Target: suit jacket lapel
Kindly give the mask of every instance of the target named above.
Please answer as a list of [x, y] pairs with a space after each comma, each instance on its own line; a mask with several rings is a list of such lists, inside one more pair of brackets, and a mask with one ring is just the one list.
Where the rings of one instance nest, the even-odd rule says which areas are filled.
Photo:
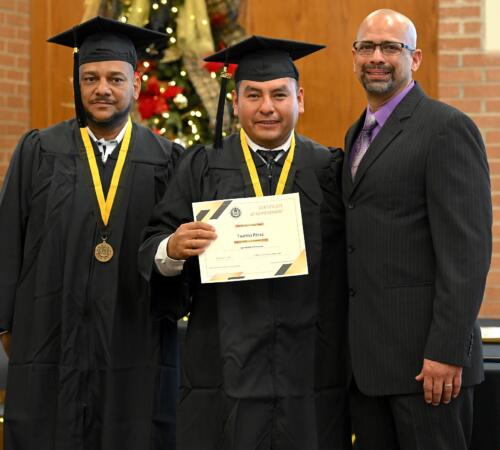
[[396, 136], [402, 131], [403, 127], [401, 126], [400, 119], [393, 113], [389, 118], [370, 145], [359, 166], [353, 183], [353, 189], [354, 191], [362, 180], [366, 171], [386, 149]]
[[[397, 106], [371, 144], [361, 162], [357, 171], [354, 182], [352, 182], [352, 178], [350, 174], [350, 166], [348, 172], [348, 176], [352, 183], [352, 187], [347, 194], [351, 195], [363, 179], [365, 174], [369, 169], [388, 147], [393, 140], [403, 131], [406, 119], [411, 116], [414, 110], [417, 105], [425, 95], [419, 85], [415, 81], [415, 86], [403, 99]], [[360, 124], [358, 119], [356, 130], [359, 129]], [[354, 141], [351, 136], [351, 146]], [[364, 113], [361, 119], [364, 119]], [[356, 132], [353, 136], [357, 136]]]

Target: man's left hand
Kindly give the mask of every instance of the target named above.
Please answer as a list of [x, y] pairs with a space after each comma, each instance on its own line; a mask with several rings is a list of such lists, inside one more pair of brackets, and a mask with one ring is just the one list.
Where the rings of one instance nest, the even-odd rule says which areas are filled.
[[463, 367], [443, 363], [427, 359], [424, 359], [422, 370], [415, 378], [418, 382], [423, 382], [424, 396], [426, 403], [436, 406], [441, 403], [448, 404], [452, 398], [456, 398], [459, 394], [461, 388]]

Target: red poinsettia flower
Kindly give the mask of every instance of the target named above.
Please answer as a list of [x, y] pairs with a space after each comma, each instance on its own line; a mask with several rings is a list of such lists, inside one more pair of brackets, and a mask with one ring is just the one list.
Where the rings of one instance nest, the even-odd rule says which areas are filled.
[[[204, 64], [204, 68], [209, 72], [220, 72], [223, 68], [224, 64], [223, 63], [215, 62], [207, 62]], [[236, 70], [237, 66], [237, 64], [229, 64], [228, 69], [227, 69], [230, 74], [233, 75]]]
[[160, 83], [156, 76], [154, 75], [152, 76], [151, 76], [147, 79], [145, 88], [144, 92], [147, 94], [152, 95], [159, 95], [160, 93]]
[[146, 119], [150, 118], [155, 115], [160, 115], [165, 112], [169, 110], [168, 105], [164, 97], [160, 95], [149, 95], [146, 93], [141, 93], [138, 100], [138, 109], [142, 119]]
[[166, 87], [164, 91], [161, 95], [166, 99], [174, 98], [177, 95], [183, 92], [183, 88], [176, 86], [170, 86], [170, 85]]
[[156, 75], [152, 75], [147, 79], [138, 99], [138, 109], [143, 120], [144, 119], [148, 119], [155, 115], [160, 115], [169, 110], [167, 100], [173, 98], [177, 95], [183, 92], [184, 88], [176, 86], [171, 86], [166, 82], [159, 81]]
[[[156, 71], [157, 64], [156, 61], [152, 60], [148, 61], [145, 61], [139, 60], [137, 64], [137, 71], [141, 74], [148, 73], [152, 71]], [[148, 67], [144, 66], [144, 62], [148, 62]]]

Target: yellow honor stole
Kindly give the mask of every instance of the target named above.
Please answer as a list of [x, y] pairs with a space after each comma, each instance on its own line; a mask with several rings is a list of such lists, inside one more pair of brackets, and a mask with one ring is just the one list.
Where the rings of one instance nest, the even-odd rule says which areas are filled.
[[[256, 197], [263, 196], [261, 184], [257, 172], [255, 164], [252, 157], [250, 149], [249, 149], [244, 131], [241, 128], [240, 133], [240, 139], [247, 168], [251, 179], [255, 194]], [[292, 131], [291, 145], [278, 181], [275, 194], [273, 195], [282, 195], [284, 191], [294, 156], [295, 148], [295, 133]]]
[[[88, 132], [87, 128], [79, 128], [85, 148], [98, 205], [104, 227], [107, 227], [119, 184], [125, 161], [129, 148], [132, 130], [132, 124], [130, 116], [129, 116], [124, 137], [119, 153], [116, 165], [113, 172], [112, 178], [107, 197], [105, 198], [101, 179], [94, 152]], [[107, 262], [111, 260], [113, 256], [113, 249], [110, 244], [106, 242], [107, 238], [103, 233], [101, 236], [102, 242], [95, 247], [95, 257], [100, 262]]]

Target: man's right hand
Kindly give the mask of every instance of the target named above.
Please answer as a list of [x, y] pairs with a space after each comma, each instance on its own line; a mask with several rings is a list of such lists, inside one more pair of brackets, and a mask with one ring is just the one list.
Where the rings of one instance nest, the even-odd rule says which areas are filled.
[[203, 253], [213, 240], [217, 238], [214, 227], [204, 222], [191, 222], [180, 225], [176, 231], [169, 238], [167, 246], [167, 254], [169, 258], [176, 260], [185, 260], [190, 257], [199, 255]]

